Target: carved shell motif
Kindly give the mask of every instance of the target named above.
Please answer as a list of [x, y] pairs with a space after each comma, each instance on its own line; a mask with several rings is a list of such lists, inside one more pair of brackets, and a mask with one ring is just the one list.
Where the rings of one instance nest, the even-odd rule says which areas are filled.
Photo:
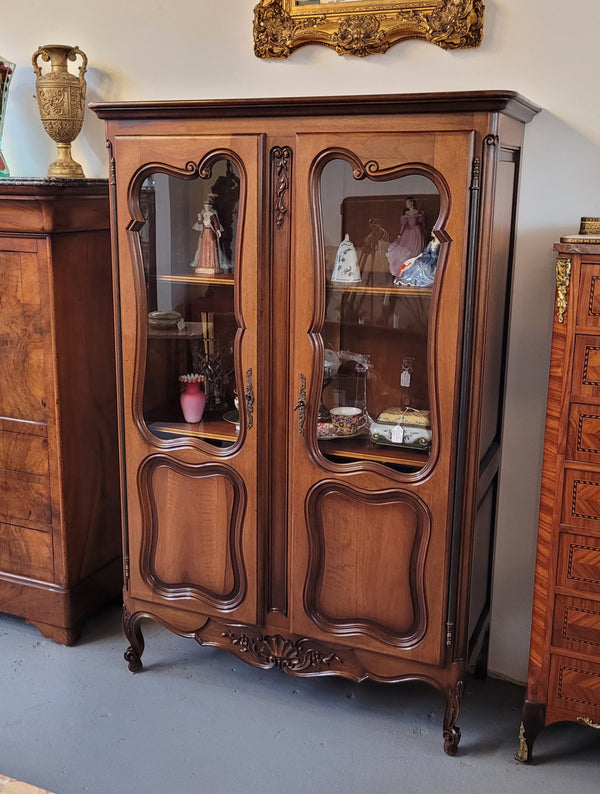
[[308, 640], [303, 638], [295, 643], [279, 635], [272, 635], [264, 636], [260, 634], [253, 636], [247, 633], [235, 634], [228, 630], [223, 636], [229, 638], [233, 645], [238, 647], [240, 653], [252, 657], [251, 663], [266, 669], [277, 667], [287, 672], [298, 673], [309, 672], [318, 672], [335, 661], [340, 661], [339, 657], [332, 652], [325, 655]]

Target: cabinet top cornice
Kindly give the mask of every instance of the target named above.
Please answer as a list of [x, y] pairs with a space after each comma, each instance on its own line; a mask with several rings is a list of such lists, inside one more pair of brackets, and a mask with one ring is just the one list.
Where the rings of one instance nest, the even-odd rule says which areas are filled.
[[314, 116], [336, 116], [364, 114], [380, 115], [448, 113], [502, 113], [521, 122], [528, 122], [542, 109], [514, 91], [470, 91], [458, 92], [317, 97], [255, 98], [118, 102], [91, 103], [90, 107], [100, 118], [107, 119], [222, 118]]

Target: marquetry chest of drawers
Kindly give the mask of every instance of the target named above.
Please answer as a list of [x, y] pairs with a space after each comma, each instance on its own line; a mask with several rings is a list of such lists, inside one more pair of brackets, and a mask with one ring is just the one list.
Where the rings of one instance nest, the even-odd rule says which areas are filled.
[[0, 180], [0, 611], [20, 616], [37, 626], [44, 635], [67, 645], [76, 641], [82, 619], [109, 598], [119, 596], [121, 587], [120, 516], [117, 454], [111, 263], [108, 187], [106, 180]]
[[524, 705], [518, 760], [530, 760], [533, 741], [544, 726], [557, 721], [575, 721], [600, 729], [600, 244], [557, 243], [557, 283], [547, 409], [527, 695]]

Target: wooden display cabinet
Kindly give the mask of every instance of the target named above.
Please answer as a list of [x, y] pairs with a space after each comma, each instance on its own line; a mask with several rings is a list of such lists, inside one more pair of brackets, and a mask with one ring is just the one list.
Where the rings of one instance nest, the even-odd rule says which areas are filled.
[[541, 491], [528, 680], [517, 760], [530, 762], [534, 741], [544, 726], [560, 721], [572, 721], [600, 729], [600, 474], [600, 245], [581, 242], [555, 243], [557, 255], [557, 288], [551, 354]]
[[[148, 616], [177, 633], [223, 648], [259, 668], [279, 667], [298, 677], [328, 674], [387, 682], [420, 679], [440, 689], [447, 703], [443, 724], [445, 750], [454, 755], [461, 735], [456, 725], [467, 672], [478, 663], [485, 668], [511, 273], [523, 126], [540, 109], [512, 92], [460, 94], [99, 104], [92, 107], [108, 126], [118, 294], [117, 334], [121, 371], [122, 488], [127, 517], [124, 540], [126, 566], [124, 628], [131, 645], [126, 654], [132, 672], [140, 669], [144, 644], [139, 621]], [[179, 376], [187, 372], [207, 374], [207, 411], [199, 425], [184, 424], [179, 406]], [[204, 243], [219, 247], [219, 273], [196, 272], [197, 216], [206, 201], [217, 211], [221, 232], [209, 232]], [[419, 259], [414, 284], [396, 284], [392, 270], [424, 250], [434, 231], [439, 244], [436, 266]], [[352, 283], [332, 277], [341, 240], [352, 235], [359, 273]], [[158, 336], [147, 324], [149, 311], [180, 312], [182, 326]], [[356, 410], [359, 428], [344, 436], [331, 411], [339, 406]], [[378, 418], [390, 408], [407, 409], [409, 428], [388, 423], [374, 436]], [[409, 210], [411, 234], [402, 239], [403, 262], [387, 258]], [[407, 446], [417, 415], [430, 435], [422, 447]]]
[[122, 568], [112, 301], [112, 287], [108, 184], [106, 180], [62, 180], [0, 179], [0, 611], [21, 616], [53, 640], [69, 645], [78, 639], [82, 620], [109, 600], [118, 597], [122, 583]]

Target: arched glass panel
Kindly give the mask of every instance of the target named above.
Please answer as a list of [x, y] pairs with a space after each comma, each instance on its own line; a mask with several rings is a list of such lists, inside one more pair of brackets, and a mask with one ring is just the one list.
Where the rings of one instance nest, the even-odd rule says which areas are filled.
[[212, 165], [209, 176], [193, 178], [158, 172], [147, 177], [141, 187], [139, 202], [145, 221], [138, 234], [146, 284], [148, 319], [148, 341], [142, 399], [144, 421], [152, 433], [163, 440], [188, 435], [219, 447], [233, 446], [239, 434], [240, 421], [234, 373], [234, 341], [238, 327], [234, 307], [234, 290], [237, 268], [236, 236], [240, 180], [236, 164], [227, 159], [221, 159]]
[[340, 462], [359, 459], [374, 460], [394, 467], [413, 469], [425, 466], [432, 446], [431, 387], [428, 357], [432, 295], [437, 277], [441, 235], [434, 234], [440, 213], [440, 194], [432, 179], [415, 169], [387, 179], [356, 178], [350, 164], [341, 158], [330, 160], [322, 169], [320, 187], [321, 231], [325, 268], [325, 295], [324, 320], [321, 332], [324, 351], [323, 389], [316, 430], [319, 448], [328, 459]]

